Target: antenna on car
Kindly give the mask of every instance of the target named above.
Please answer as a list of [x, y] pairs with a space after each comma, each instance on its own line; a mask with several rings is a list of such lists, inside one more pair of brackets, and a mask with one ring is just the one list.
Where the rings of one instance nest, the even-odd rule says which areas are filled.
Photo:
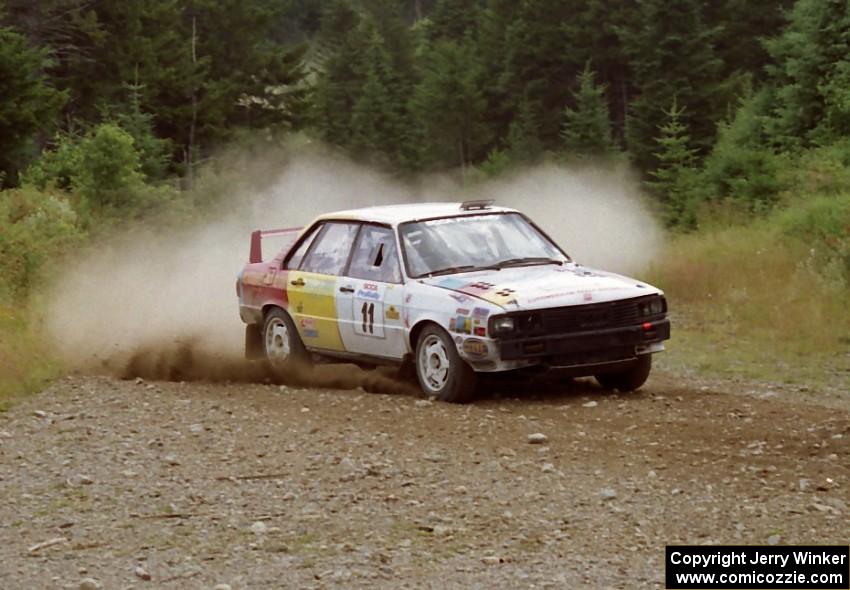
[[460, 205], [460, 209], [465, 211], [486, 209], [493, 205], [496, 199], [479, 199], [477, 200], [469, 200], [465, 201]]

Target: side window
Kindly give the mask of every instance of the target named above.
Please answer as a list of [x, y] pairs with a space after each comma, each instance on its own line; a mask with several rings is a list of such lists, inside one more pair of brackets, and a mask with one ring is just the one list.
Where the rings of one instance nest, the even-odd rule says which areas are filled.
[[358, 223], [329, 222], [318, 237], [302, 262], [300, 270], [330, 275], [336, 275], [340, 274], [346, 263], [353, 246], [354, 239], [358, 229]]
[[301, 243], [295, 251], [290, 255], [286, 261], [284, 268], [297, 270], [305, 254], [316, 237], [320, 232], [323, 225], [321, 224], [314, 227], [309, 234]]
[[379, 226], [365, 225], [362, 230], [352, 258], [351, 266], [348, 275], [354, 278], [393, 283], [401, 283], [401, 277], [396, 245], [393, 233], [391, 229]]

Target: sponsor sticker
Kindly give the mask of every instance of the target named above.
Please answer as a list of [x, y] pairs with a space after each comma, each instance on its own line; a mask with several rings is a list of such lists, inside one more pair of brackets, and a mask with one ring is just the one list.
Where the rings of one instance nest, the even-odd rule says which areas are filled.
[[450, 320], [450, 331], [454, 331], [458, 333], [467, 334], [472, 334], [472, 322], [471, 318], [462, 316], [458, 316]]
[[470, 358], [482, 358], [487, 356], [489, 351], [488, 348], [487, 343], [476, 338], [469, 338], [464, 341], [462, 347], [463, 352]]
[[465, 316], [469, 315], [470, 311], [469, 309], [463, 308], [457, 308], [456, 310], [456, 314]]
[[300, 330], [304, 337], [309, 338], [319, 338], [319, 331], [316, 329], [315, 320], [311, 318], [299, 318], [299, 324]]
[[480, 281], [469, 284], [467, 288], [476, 290], [485, 291], [492, 289], [495, 285], [488, 282]]
[[489, 316], [490, 312], [487, 308], [477, 307], [472, 310], [473, 317], [481, 319], [485, 319]]
[[462, 293], [454, 292], [456, 293], [451, 293], [449, 296], [461, 304], [471, 300], [472, 299], [468, 296]]
[[400, 319], [400, 313], [392, 304], [386, 309], [385, 314], [386, 318], [390, 320], [396, 320]]

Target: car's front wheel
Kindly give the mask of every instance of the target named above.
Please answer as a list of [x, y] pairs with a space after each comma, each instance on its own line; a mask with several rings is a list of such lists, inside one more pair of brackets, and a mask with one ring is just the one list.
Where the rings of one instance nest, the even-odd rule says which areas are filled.
[[446, 402], [461, 403], [468, 402], [475, 396], [476, 376], [474, 371], [460, 356], [449, 335], [442, 329], [433, 324], [424, 328], [417, 341], [415, 367], [418, 380], [425, 394]]
[[596, 379], [603, 388], [608, 389], [615, 389], [623, 392], [634, 391], [641, 387], [647, 380], [651, 370], [651, 353], [637, 356], [637, 360], [626, 369], [614, 372], [603, 373], [595, 375]]
[[309, 356], [291, 319], [283, 310], [276, 308], [268, 312], [265, 319], [263, 330], [263, 341], [265, 356], [274, 374], [279, 377], [288, 376], [296, 367], [303, 366], [308, 363]]

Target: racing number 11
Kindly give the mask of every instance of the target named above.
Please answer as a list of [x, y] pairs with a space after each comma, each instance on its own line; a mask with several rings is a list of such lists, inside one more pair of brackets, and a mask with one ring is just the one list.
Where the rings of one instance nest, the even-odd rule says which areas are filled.
[[362, 317], [362, 328], [364, 333], [374, 334], [374, 310], [375, 306], [373, 302], [364, 302], [361, 309]]

